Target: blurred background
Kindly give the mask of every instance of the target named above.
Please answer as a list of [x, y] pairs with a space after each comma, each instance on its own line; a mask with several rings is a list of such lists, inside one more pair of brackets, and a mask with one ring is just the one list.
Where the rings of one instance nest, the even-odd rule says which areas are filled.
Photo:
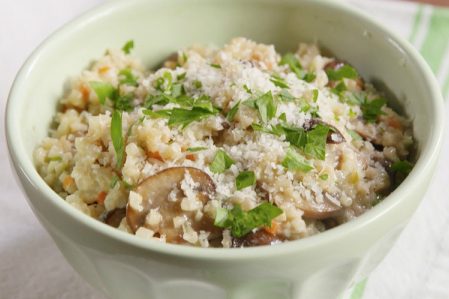
[[[0, 141], [0, 299], [107, 299], [94, 290], [71, 269], [46, 233], [34, 217], [16, 183], [9, 166], [5, 142], [3, 134]], [[446, 130], [446, 138], [440, 165], [425, 199], [393, 250], [370, 277], [348, 292], [345, 299], [445, 299], [449, 298], [449, 195], [445, 188], [449, 174], [449, 130]], [[0, 0], [0, 92], [1, 132], [4, 132], [4, 109], [9, 89], [18, 70], [32, 50], [50, 33], [79, 14], [105, 1], [101, 0], [39, 0]], [[440, 83], [443, 94], [448, 98], [449, 92], [449, 0], [334, 0], [343, 1], [365, 10], [408, 40], [420, 51], [431, 67]], [[449, 107], [446, 100], [446, 111], [449, 116]]]

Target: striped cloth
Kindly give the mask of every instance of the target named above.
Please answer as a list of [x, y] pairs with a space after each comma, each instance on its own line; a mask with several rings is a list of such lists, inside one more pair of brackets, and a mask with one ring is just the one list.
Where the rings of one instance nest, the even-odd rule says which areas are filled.
[[[400, 1], [382, 0], [345, 0], [363, 10], [364, 10], [401, 36], [409, 40], [421, 53], [432, 69], [441, 87], [442, 92], [445, 99], [449, 98], [449, 9], [435, 6]], [[435, 248], [427, 244], [422, 246], [428, 246], [426, 254], [433, 256], [433, 261], [414, 268], [422, 268], [423, 274], [399, 278], [395, 282], [397, 290], [391, 289], [393, 273], [388, 273], [384, 276], [376, 272], [371, 278], [366, 279], [344, 294], [341, 299], [423, 299], [449, 298], [449, 268], [441, 267], [443, 254], [448, 247], [449, 242], [440, 241]], [[413, 267], [402, 265], [400, 260], [389, 258], [377, 269], [383, 271], [397, 269], [397, 274], [406, 276], [405, 269]], [[395, 247], [419, 246], [406, 238], [402, 238]], [[422, 280], [414, 281], [417, 277], [426, 277]], [[421, 258], [416, 256], [417, 260]]]

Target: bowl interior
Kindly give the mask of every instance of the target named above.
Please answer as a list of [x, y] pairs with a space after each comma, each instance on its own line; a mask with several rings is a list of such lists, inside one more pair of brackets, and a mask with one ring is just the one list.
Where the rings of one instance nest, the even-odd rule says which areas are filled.
[[[259, 42], [274, 44], [278, 51], [295, 51], [299, 42], [314, 42], [355, 66], [367, 81], [373, 81], [385, 86], [403, 106], [407, 115], [414, 120], [414, 135], [418, 141], [418, 152], [434, 154], [432, 146], [436, 144], [441, 130], [442, 118], [437, 109], [441, 107], [429, 69], [408, 45], [401, 42], [361, 14], [335, 1], [313, 0], [296, 1], [290, 0], [246, 0], [242, 1], [232, 0], [223, 1], [213, 0], [170, 1], [156, 0], [131, 0], [127, 1], [112, 1], [66, 26], [49, 39], [36, 51], [22, 70], [11, 93], [9, 115], [7, 132], [11, 143], [10, 148], [24, 172], [35, 182], [39, 179], [32, 162], [32, 153], [38, 143], [46, 136], [56, 108], [56, 103], [63, 93], [68, 80], [86, 68], [91, 61], [102, 55], [106, 48], [120, 48], [129, 38], [135, 41], [134, 55], [142, 60], [149, 67], [154, 66], [176, 50], [194, 43], [200, 43], [222, 45], [233, 37], [244, 36]], [[436, 97], [437, 101], [425, 101], [430, 97]]]

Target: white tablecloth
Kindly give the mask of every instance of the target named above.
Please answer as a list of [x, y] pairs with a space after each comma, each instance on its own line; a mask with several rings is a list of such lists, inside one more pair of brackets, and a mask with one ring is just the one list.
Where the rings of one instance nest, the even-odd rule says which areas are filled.
[[[0, 299], [90, 299], [101, 299], [106, 298], [93, 289], [76, 274], [63, 258], [47, 234], [34, 217], [14, 179], [9, 166], [4, 138], [0, 142], [0, 198], [1, 202], [0, 217]], [[449, 182], [449, 134], [447, 129], [441, 161], [431, 186], [422, 204], [394, 248], [367, 281], [363, 299], [445, 299], [449, 298], [449, 193], [446, 189]], [[75, 16], [103, 1], [100, 0], [79, 0], [75, 1], [47, 0], [0, 0], [0, 86], [1, 132], [4, 133], [4, 108], [8, 92], [17, 71], [31, 51], [51, 32]], [[365, 9], [405, 37], [410, 38], [418, 48], [425, 47], [427, 32], [431, 26], [434, 9], [430, 7], [420, 7], [399, 1], [351, 0], [352, 3]], [[447, 79], [449, 55], [447, 55], [437, 73], [443, 86]], [[449, 116], [449, 105], [445, 107]], [[351, 298], [361, 298], [354, 294]]]

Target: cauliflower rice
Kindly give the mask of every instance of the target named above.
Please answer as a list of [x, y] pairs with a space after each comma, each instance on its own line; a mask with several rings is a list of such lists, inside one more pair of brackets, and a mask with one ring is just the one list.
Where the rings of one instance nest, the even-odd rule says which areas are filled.
[[124, 231], [145, 239], [203, 247], [243, 247], [273, 244], [310, 236], [351, 220], [372, 207], [392, 191], [411, 169], [410, 157], [413, 141], [410, 121], [388, 107], [382, 95], [362, 79], [350, 65], [335, 58], [323, 56], [315, 44], [301, 44], [296, 52], [280, 56], [272, 45], [259, 44], [244, 38], [235, 38], [222, 48], [194, 46], [182, 50], [165, 61], [164, 66], [152, 73], [129, 54], [134, 42], [129, 42], [120, 50], [110, 50], [72, 81], [70, 89], [62, 98], [49, 135], [34, 151], [35, 164], [41, 176], [66, 202], [88, 215]]

